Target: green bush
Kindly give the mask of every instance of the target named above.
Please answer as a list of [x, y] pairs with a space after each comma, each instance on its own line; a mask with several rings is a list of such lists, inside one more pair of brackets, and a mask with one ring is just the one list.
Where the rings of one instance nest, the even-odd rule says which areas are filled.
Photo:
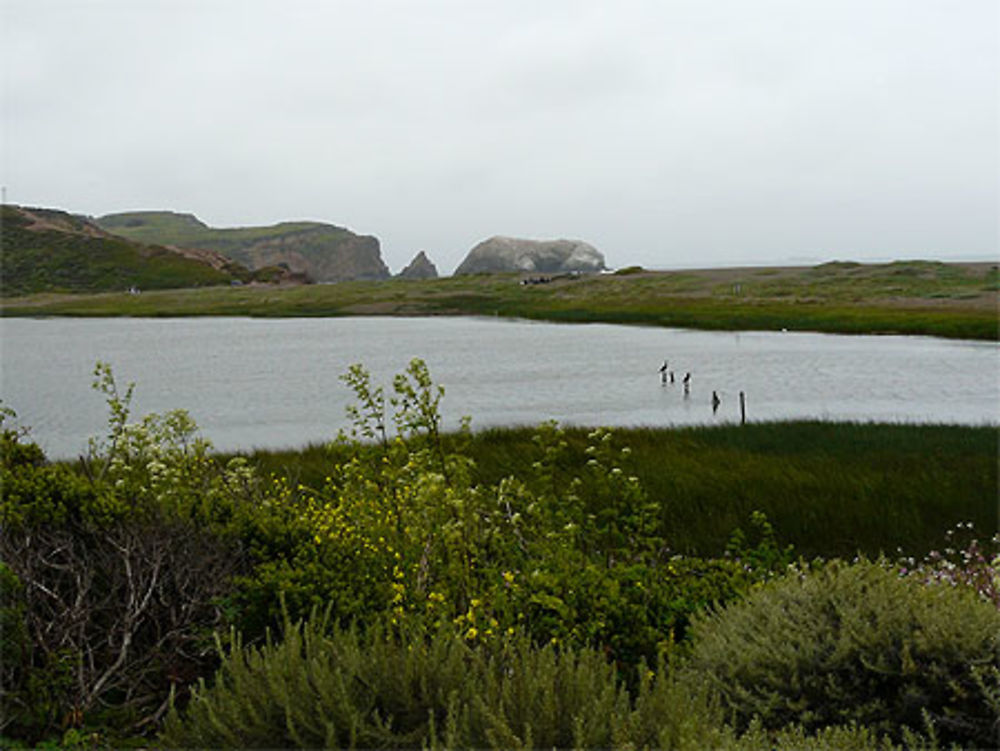
[[799, 724], [807, 731], [855, 723], [900, 742], [904, 728], [932, 731], [940, 741], [982, 748], [996, 742], [1000, 725], [1000, 612], [967, 589], [928, 585], [902, 577], [881, 563], [862, 561], [849, 565], [836, 561], [814, 572], [787, 576], [758, 590], [744, 600], [696, 618], [693, 627], [693, 652], [687, 670], [707, 681], [741, 728], [746, 728], [755, 717], [769, 730]]
[[586, 434], [582, 466], [566, 468], [564, 433], [551, 423], [539, 427], [531, 444], [534, 460], [524, 473], [488, 483], [473, 482], [473, 463], [463, 452], [464, 431], [443, 441], [438, 406], [443, 391], [433, 385], [424, 363], [414, 359], [405, 373], [394, 378], [392, 396], [385, 395], [361, 366], [353, 366], [344, 379], [359, 398], [349, 410], [354, 428], [331, 452], [323, 481], [314, 488], [274, 479], [271, 505], [256, 512], [240, 536], [252, 540], [258, 563], [229, 599], [235, 624], [250, 642], [259, 639], [268, 625], [278, 626], [282, 599], [293, 619], [305, 618], [314, 606], [330, 607], [332, 618], [340, 624], [398, 620], [405, 615], [428, 616], [431, 623], [458, 625], [471, 640], [488, 641], [511, 631], [528, 634], [539, 644], [602, 648], [629, 676], [642, 659], [651, 662], [675, 640], [683, 640], [691, 613], [742, 593], [760, 574], [745, 569], [745, 562], [671, 557], [658, 528], [661, 504], [650, 501], [630, 467], [630, 449], [618, 447], [611, 432], [599, 428]]
[[901, 743], [895, 743], [887, 737], [880, 735], [868, 728], [851, 725], [824, 728], [811, 733], [796, 725], [776, 732], [766, 731], [756, 722], [751, 729], [734, 742], [724, 747], [733, 751], [834, 751], [936, 751], [941, 748], [936, 740], [925, 738], [910, 732], [904, 732]]
[[[528, 638], [515, 637], [493, 646], [474, 645], [449, 629], [428, 632], [414, 620], [397, 629], [344, 629], [317, 617], [284, 629], [284, 639], [248, 649], [234, 636], [213, 683], [201, 682], [185, 708], [172, 707], [158, 742], [170, 748], [468, 748], [491, 749], [575, 748], [756, 751], [767, 748], [776, 751], [893, 751], [901, 747], [871, 728], [848, 725], [809, 730], [797, 724], [772, 732], [756, 719], [740, 734], [726, 724], [722, 710], [700, 675], [688, 673], [682, 679], [661, 662], [656, 671], [641, 668], [633, 692], [626, 690], [615, 669], [595, 650], [535, 646]], [[904, 748], [932, 750], [938, 744], [905, 731], [900, 734]]]
[[216, 664], [210, 633], [223, 622], [218, 599], [228, 592], [229, 580], [243, 565], [239, 542], [228, 531], [238, 504], [239, 466], [220, 467], [207, 456], [208, 445], [194, 438], [194, 425], [183, 412], [149, 416], [138, 424], [128, 424], [129, 391], [120, 395], [107, 366], [97, 366], [98, 388], [106, 394], [112, 415], [107, 442], [95, 446], [82, 471], [47, 463], [37, 446], [21, 442], [24, 434], [7, 430], [0, 462], [0, 586], [3, 596], [4, 661], [0, 694], [0, 730], [27, 743], [38, 743], [69, 730], [98, 727], [125, 733], [147, 731], [159, 723], [171, 690], [213, 670]]
[[621, 565], [609, 568], [568, 556], [558, 557], [551, 554], [547, 560], [539, 560], [537, 568], [513, 579], [508, 586], [498, 587], [483, 597], [502, 626], [510, 624], [532, 636], [537, 644], [553, 642], [569, 646], [598, 648], [618, 664], [629, 681], [634, 670], [641, 662], [653, 663], [661, 656], [686, 643], [690, 619], [695, 613], [714, 604], [730, 601], [749, 589], [756, 578], [736, 561], [679, 557], [652, 564]]
[[[944, 740], [982, 738], [1000, 707], [1000, 672], [997, 668], [996, 619], [946, 587], [900, 582], [874, 564], [838, 565], [757, 591], [766, 580], [789, 574], [794, 548], [781, 544], [764, 514], [751, 513], [749, 533], [733, 532], [725, 559], [673, 556], [662, 520], [678, 513], [670, 492], [650, 499], [634, 471], [634, 457], [605, 429], [570, 434], [542, 424], [504, 474], [478, 479], [465, 431], [443, 438], [438, 404], [443, 392], [416, 359], [385, 394], [358, 365], [344, 378], [357, 395], [351, 435], [323, 450], [321, 470], [305, 485], [289, 472], [264, 478], [242, 457], [220, 462], [183, 411], [129, 423], [130, 387], [120, 393], [108, 366], [98, 364], [95, 386], [106, 396], [111, 414], [107, 436], [77, 467], [53, 465], [18, 430], [0, 432], [0, 627], [3, 631], [0, 732], [22, 743], [77, 742], [96, 730], [104, 742], [158, 730], [172, 694], [176, 705], [166, 737], [174, 745], [415, 747], [828, 748], [925, 743], [900, 727], [933, 728]], [[736, 601], [750, 591], [751, 600], [699, 621], [694, 656], [683, 672], [669, 671], [691, 652], [692, 617], [709, 607]], [[212, 629], [235, 626], [212, 650]], [[208, 677], [222, 659], [224, 669], [190, 695], [190, 686]], [[328, 616], [291, 628], [321, 608]], [[284, 626], [282, 643], [265, 636]]]
[[[529, 690], [526, 684], [553, 680], [552, 649], [545, 653], [545, 671], [517, 676], [531, 648], [514, 649], [514, 659], [505, 662], [509, 675], [490, 675], [494, 667], [483, 650], [474, 649], [452, 631], [442, 630], [428, 637], [416, 630], [401, 636], [374, 626], [361, 635], [357, 629], [332, 628], [324, 619], [314, 618], [305, 623], [285, 627], [284, 640], [244, 649], [236, 638], [212, 686], [200, 685], [183, 715], [172, 710], [160, 740], [170, 747], [245, 747], [412, 748], [461, 733], [464, 746], [471, 731], [478, 734], [476, 746], [491, 745], [485, 736], [501, 734], [503, 746], [523, 745], [541, 739], [532, 734], [533, 711], [552, 721], [553, 706], [530, 706], [518, 689]], [[601, 662], [598, 681], [617, 698], [614, 676]], [[577, 696], [590, 701], [595, 683], [593, 674], [588, 674]], [[539, 719], [534, 732], [549, 730]], [[567, 719], [558, 711], [556, 721], [563, 724]], [[541, 695], [532, 691], [529, 698], [542, 699]], [[486, 708], [486, 695], [493, 706]]]
[[398, 629], [373, 628], [363, 632], [331, 626], [325, 619], [317, 618], [285, 628], [284, 641], [271, 641], [258, 648], [243, 648], [235, 637], [213, 684], [201, 683], [185, 710], [172, 709], [159, 740], [168, 747], [266, 748], [479, 748], [502, 749], [561, 748], [699, 748], [719, 746], [732, 736], [702, 692], [688, 690], [668, 678], [666, 671], [643, 671], [637, 702], [633, 702], [612, 667], [598, 650], [538, 647], [518, 636], [491, 647], [475, 646], [449, 628], [429, 633], [412, 622]]

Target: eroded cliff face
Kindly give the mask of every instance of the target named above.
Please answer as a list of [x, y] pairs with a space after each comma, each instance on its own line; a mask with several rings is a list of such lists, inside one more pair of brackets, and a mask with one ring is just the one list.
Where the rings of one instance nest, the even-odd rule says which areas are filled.
[[381, 256], [379, 241], [374, 236], [359, 235], [345, 228], [318, 222], [287, 222], [265, 227], [211, 228], [192, 215], [169, 212], [130, 212], [102, 217], [97, 222], [104, 228], [116, 234], [145, 242], [151, 242], [183, 248], [195, 248], [215, 251], [253, 270], [281, 265], [314, 281], [325, 282], [388, 278], [390, 273]]
[[263, 239], [233, 248], [226, 254], [253, 269], [283, 264], [293, 271], [306, 274], [312, 281], [323, 282], [380, 279], [388, 278], [390, 273], [381, 256], [379, 242], [375, 237], [356, 235], [346, 230], [331, 232], [321, 225], [316, 228]]
[[500, 236], [495, 236], [476, 245], [455, 271], [455, 275], [494, 272], [539, 272], [543, 273], [596, 272], [606, 268], [604, 256], [592, 246], [582, 241], [561, 239], [548, 241], [540, 241]]

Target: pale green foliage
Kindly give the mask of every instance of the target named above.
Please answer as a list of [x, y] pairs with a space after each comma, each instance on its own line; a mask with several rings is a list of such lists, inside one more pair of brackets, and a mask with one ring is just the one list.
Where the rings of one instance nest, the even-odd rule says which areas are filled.
[[15, 421], [17, 417], [16, 411], [3, 403], [2, 399], [0, 399], [0, 431], [7, 431], [9, 428], [4, 424], [8, 421]]
[[932, 738], [926, 738], [905, 730], [902, 734], [902, 741], [898, 744], [868, 728], [851, 725], [827, 727], [812, 733], [799, 726], [790, 727], [777, 732], [765, 732], [756, 721], [750, 729], [737, 741], [719, 748], [730, 748], [736, 751], [832, 751], [937, 751], [941, 746]]
[[902, 727], [935, 733], [941, 741], [984, 746], [997, 738], [997, 699], [1000, 683], [1000, 612], [967, 589], [925, 584], [902, 577], [885, 564], [862, 561], [849, 565], [837, 561], [809, 574], [788, 575], [763, 587], [742, 601], [697, 618], [693, 631], [694, 647], [689, 669], [705, 678], [743, 728], [755, 717], [770, 729], [799, 724], [810, 730], [853, 722], [899, 741]]
[[567, 748], [703, 748], [732, 738], [718, 713], [699, 695], [647, 670], [640, 699], [635, 708], [612, 666], [597, 651], [536, 648], [523, 638], [510, 639], [493, 649], [471, 648], [466, 641], [445, 630], [430, 634], [408, 627], [397, 633], [374, 628], [362, 636], [355, 629], [330, 629], [325, 619], [315, 618], [302, 624], [285, 626], [283, 641], [245, 649], [235, 640], [213, 685], [200, 684], [184, 714], [172, 711], [160, 741], [171, 747], [280, 748], [479, 748], [502, 749]]
[[610, 564], [619, 559], [640, 559], [646, 555], [658, 553], [665, 544], [657, 535], [660, 505], [648, 499], [637, 477], [624, 471], [631, 450], [626, 447], [619, 449], [614, 445], [612, 431], [605, 429], [597, 429], [588, 435], [591, 444], [585, 450], [589, 457], [581, 476], [573, 478], [566, 501], [573, 505], [580, 504], [582, 512], [581, 529], [584, 552], [606, 556]]
[[388, 435], [386, 423], [386, 407], [383, 387], [372, 387], [370, 373], [359, 364], [352, 364], [342, 379], [354, 392], [359, 404], [349, 404], [346, 411], [353, 424], [351, 435], [355, 438], [361, 438], [369, 440], [378, 440], [384, 447], [388, 442]]
[[[525, 481], [511, 476], [491, 485], [476, 485], [472, 479], [473, 462], [461, 452], [469, 425], [445, 442], [442, 438], [440, 408], [443, 389], [433, 384], [425, 363], [417, 358], [393, 380], [393, 394], [389, 399], [361, 365], [352, 366], [343, 380], [356, 391], [357, 404], [348, 409], [354, 428], [340, 439], [350, 456], [332, 469], [325, 487], [300, 492], [303, 519], [311, 526], [321, 557], [365, 571], [369, 581], [381, 581], [394, 618], [407, 613], [429, 614], [433, 620], [454, 620], [472, 639], [489, 637], [516, 625], [516, 603], [534, 597], [569, 616], [552, 591], [518, 594], [523, 585], [573, 590], [567, 578], [589, 566], [593, 597], [600, 597], [597, 571], [611, 567], [654, 562], [665, 546], [656, 531], [660, 508], [646, 497], [637, 478], [626, 470], [629, 450], [616, 447], [609, 430], [592, 432], [587, 464], [579, 474], [567, 476], [556, 467], [566, 443], [555, 424], [543, 424], [537, 435], [539, 458]], [[545, 622], [539, 625], [549, 636], [570, 631]], [[613, 598], [619, 585], [608, 582]], [[361, 615], [339, 612], [338, 617]]]
[[212, 444], [198, 434], [198, 426], [186, 410], [178, 409], [161, 414], [149, 413], [137, 422], [129, 422], [135, 385], [131, 382], [122, 392], [108, 363], [99, 362], [95, 365], [93, 388], [105, 395], [109, 410], [107, 437], [102, 440], [91, 439], [87, 458], [83, 458], [83, 466], [93, 482], [100, 487], [106, 503], [113, 505], [124, 501], [133, 510], [145, 508], [185, 515], [198, 511], [209, 516], [224, 510], [216, 505], [221, 500], [227, 508], [235, 498], [252, 496], [251, 488], [259, 482], [243, 458], [234, 458], [224, 468], [211, 456]]
[[104, 445], [95, 439], [91, 439], [90, 454], [97, 454], [104, 453], [113, 454], [119, 438], [127, 425], [135, 386], [134, 382], [130, 382], [127, 386], [124, 393], [120, 392], [109, 363], [97, 361], [93, 372], [94, 380], [91, 387], [105, 395], [109, 410], [109, 432]]
[[[629, 677], [642, 658], [651, 661], [684, 637], [689, 613], [715, 601], [731, 598], [749, 586], [751, 578], [736, 562], [671, 558], [658, 531], [659, 504], [650, 501], [630, 467], [629, 449], [617, 446], [609, 430], [592, 431], [584, 468], [565, 461], [566, 436], [554, 423], [541, 425], [535, 440], [538, 459], [524, 477], [508, 476], [491, 483], [475, 483], [475, 466], [463, 451], [470, 437], [466, 428], [445, 438], [440, 433], [440, 401], [444, 392], [433, 384], [423, 361], [413, 360], [405, 372], [395, 377], [389, 397], [362, 366], [353, 366], [344, 378], [358, 399], [349, 411], [354, 426], [330, 452], [335, 458], [321, 487], [294, 485], [275, 477], [266, 502], [291, 515], [278, 526], [295, 533], [277, 536], [267, 531], [256, 538], [277, 542], [232, 599], [238, 622], [252, 639], [280, 615], [279, 595], [295, 619], [306, 616], [314, 605], [329, 606], [336, 623], [397, 623], [408, 617], [422, 617], [435, 627], [450, 626], [470, 643], [491, 643], [513, 633], [530, 636], [536, 643], [597, 647]], [[290, 551], [285, 540], [300, 539]]]
[[395, 408], [394, 420], [401, 434], [405, 436], [411, 436], [425, 433], [432, 438], [438, 438], [441, 419], [439, 408], [440, 401], [444, 394], [444, 387], [433, 383], [426, 363], [418, 358], [413, 358], [404, 373], [398, 374], [393, 379], [395, 395], [390, 401]]
[[[682, 682], [662, 663], [656, 671], [642, 669], [637, 691], [632, 696], [599, 651], [533, 647], [525, 638], [510, 638], [490, 649], [473, 646], [445, 629], [430, 633], [417, 628], [355, 630], [331, 627], [327, 619], [315, 617], [303, 623], [284, 626], [283, 640], [248, 649], [234, 636], [213, 684], [200, 683], [183, 714], [172, 708], [159, 742], [170, 748], [258, 748], [503, 749], [572, 748], [755, 751], [759, 749], [827, 751], [894, 751], [900, 747], [866, 727], [838, 726], [811, 731], [795, 725], [773, 733], [754, 721], [741, 737], [729, 727], [705, 685], [690, 675]], [[905, 748], [932, 751], [936, 742], [903, 732]]]
[[739, 526], [732, 532], [726, 548], [726, 555], [737, 560], [764, 578], [784, 573], [794, 560], [794, 546], [790, 545], [783, 547], [779, 546], [775, 530], [763, 512], [756, 510], [749, 515], [752, 533], [749, 537]]

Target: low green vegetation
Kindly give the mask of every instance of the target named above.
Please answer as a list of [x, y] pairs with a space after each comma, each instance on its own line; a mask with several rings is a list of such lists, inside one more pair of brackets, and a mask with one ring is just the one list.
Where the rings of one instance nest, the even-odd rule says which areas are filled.
[[244, 269], [219, 270], [206, 263], [185, 257], [162, 246], [145, 246], [120, 238], [96, 232], [83, 221], [62, 212], [34, 211], [40, 218], [53, 222], [46, 228], [32, 228], [32, 217], [15, 207], [3, 205], [0, 220], [0, 247], [2, 251], [2, 287], [4, 296], [16, 296], [42, 292], [87, 293], [113, 290], [123, 293], [131, 288], [150, 290], [226, 285], [239, 276], [248, 280], [251, 275]]
[[810, 731], [834, 725], [855, 724], [902, 742], [901, 727], [919, 727], [925, 720], [942, 740], [986, 747], [997, 738], [998, 710], [981, 693], [1000, 679], [1000, 612], [986, 607], [969, 588], [930, 587], [877, 563], [862, 561], [848, 565], [838, 562], [799, 575], [791, 574], [741, 601], [695, 618], [692, 655], [684, 668], [709, 682], [738, 727], [747, 728], [755, 721], [772, 730], [799, 723]]
[[[440, 390], [418, 359], [385, 390], [359, 365], [343, 377], [356, 396], [350, 433], [297, 454], [216, 456], [183, 410], [131, 421], [131, 387], [120, 389], [107, 365], [97, 366], [95, 384], [110, 405], [108, 432], [78, 464], [52, 464], [20, 431], [3, 424], [0, 469], [0, 622], [4, 629], [0, 711], [2, 745], [308, 748], [938, 748], [991, 744], [1000, 710], [1000, 537], [982, 540], [996, 530], [996, 429], [833, 426], [815, 423], [688, 431], [565, 431], [548, 424], [530, 430], [441, 433]], [[825, 528], [838, 516], [859, 534], [856, 545]], [[924, 462], [927, 470], [894, 495], [895, 483]], [[826, 685], [835, 693], [829, 706], [818, 699]]]
[[148, 212], [132, 212], [108, 215], [97, 219], [97, 223], [105, 230], [136, 241], [153, 244], [168, 244], [183, 247], [204, 247], [226, 253], [237, 251], [246, 244], [259, 241], [286, 237], [290, 234], [322, 228], [334, 234], [350, 235], [349, 230], [331, 225], [314, 222], [283, 222], [272, 226], [229, 228], [211, 228], [192, 215], [160, 211]]
[[894, 333], [991, 340], [1000, 338], [997, 310], [998, 273], [995, 265], [911, 261], [877, 265], [841, 263], [790, 269], [739, 269], [649, 273], [633, 267], [620, 274], [558, 278], [547, 284], [521, 285], [516, 274], [485, 274], [429, 280], [395, 279], [266, 289], [252, 288], [159, 292], [137, 300], [121, 295], [100, 295], [5, 299], [0, 304], [2, 315], [171, 316], [208, 315], [287, 316], [399, 315], [476, 315], [517, 317], [566, 322], [601, 322], [729, 330], [803, 330], [848, 333]]
[[[615, 429], [614, 440], [629, 450], [629, 465], [648, 497], [659, 502], [662, 535], [677, 553], [712, 557], [724, 549], [734, 529], [746, 527], [752, 511], [762, 511], [804, 557], [850, 557], [860, 552], [872, 557], [895, 554], [898, 548], [923, 555], [940, 543], [942, 531], [963, 518], [981, 530], [997, 524], [996, 489], [1000, 480], [996, 458], [1000, 450], [1000, 437], [995, 427], [845, 423], [806, 421], [703, 427]], [[482, 429], [461, 437], [444, 436], [445, 445], [472, 459], [472, 482], [494, 484], [509, 475], [523, 476], [532, 471], [540, 440], [551, 428], [538, 427]], [[259, 451], [248, 457], [264, 474], [284, 475], [311, 487], [322, 483], [330, 465], [347, 458], [338, 445], [316, 445], [293, 451]], [[567, 483], [578, 470], [590, 441], [588, 428], [566, 428], [558, 430], [559, 442], [565, 445], [553, 467]]]

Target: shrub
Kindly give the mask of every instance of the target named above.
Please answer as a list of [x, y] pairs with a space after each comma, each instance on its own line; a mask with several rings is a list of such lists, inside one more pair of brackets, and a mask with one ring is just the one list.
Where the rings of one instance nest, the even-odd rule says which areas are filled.
[[[182, 686], [216, 666], [208, 634], [223, 618], [217, 599], [227, 591], [228, 579], [242, 565], [237, 542], [225, 530], [234, 507], [233, 491], [238, 472], [217, 466], [207, 455], [208, 445], [193, 438], [194, 424], [181, 412], [148, 417], [137, 425], [127, 423], [130, 391], [120, 396], [107, 366], [97, 366], [98, 386], [108, 397], [112, 415], [108, 442], [94, 450], [81, 475], [62, 465], [49, 465], [37, 447], [21, 446], [20, 437], [8, 431], [0, 464], [0, 558], [3, 562], [4, 618], [4, 657], [18, 660], [4, 665], [4, 682], [0, 690], [0, 729], [22, 740], [36, 743], [62, 729], [75, 729], [96, 723], [125, 732], [146, 730], [160, 722], [172, 687]], [[7, 655], [7, 640], [22, 627], [27, 636], [15, 655]]]
[[243, 648], [235, 637], [213, 684], [201, 683], [184, 712], [172, 709], [159, 740], [168, 747], [311, 748], [480, 748], [487, 749], [576, 748], [715, 748], [735, 739], [702, 692], [691, 690], [668, 678], [666, 670], [643, 672], [637, 701], [633, 703], [613, 668], [597, 650], [536, 647], [526, 638], [514, 637], [492, 647], [474, 646], [450, 629], [428, 632], [411, 620], [399, 629], [370, 628], [365, 632], [332, 626], [327, 620], [316, 617], [285, 629], [283, 642], [270, 641], [259, 648]]
[[582, 467], [564, 467], [565, 436], [553, 423], [540, 426], [532, 440], [535, 459], [521, 476], [506, 476], [493, 483], [473, 483], [473, 462], [462, 453], [463, 432], [444, 441], [439, 433], [441, 388], [433, 385], [424, 363], [416, 359], [393, 382], [392, 396], [372, 384], [369, 373], [356, 364], [344, 378], [359, 400], [349, 411], [354, 430], [339, 443], [322, 485], [314, 488], [277, 483], [276, 502], [269, 514], [289, 513], [276, 527], [294, 533], [299, 542], [276, 555], [266, 555], [231, 598], [238, 627], [250, 642], [260, 637], [265, 626], [279, 624], [281, 596], [293, 619], [304, 618], [313, 606], [330, 606], [332, 618], [340, 624], [395, 620], [411, 614], [427, 615], [432, 623], [458, 625], [471, 641], [485, 641], [512, 630], [529, 635], [539, 644], [602, 648], [630, 678], [641, 659], [651, 662], [676, 639], [683, 639], [691, 612], [742, 593], [759, 574], [745, 570], [745, 562], [671, 558], [658, 528], [661, 506], [648, 498], [631, 469], [630, 450], [617, 446], [610, 431], [599, 429], [588, 432]]
[[946, 532], [947, 545], [942, 549], [931, 550], [920, 562], [911, 557], [899, 559], [898, 563], [900, 574], [910, 576], [926, 583], [937, 583], [942, 585], [968, 587], [983, 599], [1000, 609], [1000, 531], [983, 543], [975, 536], [973, 522], [965, 522]]
[[646, 270], [642, 266], [636, 265], [620, 268], [613, 272], [615, 276], [626, 276], [642, 273]]
[[931, 729], [942, 742], [985, 747], [996, 741], [1000, 707], [1000, 613], [968, 589], [926, 584], [902, 577], [882, 563], [860, 561], [850, 565], [836, 561], [812, 573], [778, 579], [741, 601], [696, 618], [693, 628], [693, 652], [687, 669], [707, 680], [739, 727], [746, 728], [756, 716], [768, 730], [799, 724], [807, 731], [855, 723], [900, 742], [904, 728]]
[[[703, 607], [736, 596], [765, 574], [747, 562], [670, 557], [659, 529], [660, 504], [649, 499], [631, 469], [630, 449], [618, 447], [611, 432], [599, 428], [587, 433], [582, 466], [566, 467], [564, 433], [551, 423], [540, 425], [532, 441], [533, 458], [525, 472], [490, 483], [475, 484], [473, 462], [462, 452], [464, 432], [442, 441], [438, 405], [443, 391], [433, 385], [424, 363], [416, 359], [394, 380], [391, 396], [372, 384], [369, 373], [356, 364], [344, 378], [359, 400], [349, 411], [354, 429], [338, 443], [319, 488], [274, 481], [270, 505], [257, 511], [241, 533], [259, 562], [252, 574], [239, 580], [237, 590], [229, 599], [236, 624], [248, 642], [260, 639], [266, 627], [280, 625], [281, 597], [293, 620], [306, 617], [313, 606], [330, 607], [331, 617], [341, 625], [398, 619], [413, 614], [428, 616], [431, 623], [458, 625], [471, 641], [489, 641], [511, 630], [531, 636], [539, 644], [602, 648], [630, 680], [639, 661], [655, 662], [658, 653], [684, 638], [690, 614]], [[762, 545], [744, 553], [778, 553]]]
[[315, 618], [286, 628], [282, 642], [269, 641], [259, 648], [242, 648], [238, 638], [228, 653], [212, 686], [200, 685], [183, 715], [172, 710], [160, 740], [171, 747], [286, 747], [415, 748], [447, 737], [465, 747], [522, 747], [567, 745], [575, 731], [605, 719], [626, 698], [608, 666], [594, 654], [579, 660], [557, 655], [553, 649], [534, 651], [523, 640], [491, 659], [484, 650], [476, 650], [450, 629], [427, 635], [418, 628], [402, 628], [399, 634], [374, 626], [362, 635], [357, 629], [331, 628], [326, 619]]
[[622, 673], [630, 683], [634, 670], [641, 662], [654, 663], [659, 655], [669, 652], [686, 641], [690, 619], [697, 612], [714, 604], [731, 600], [748, 590], [755, 578], [734, 561], [677, 557], [655, 565], [637, 564], [605, 568], [583, 560], [551, 555], [547, 560], [539, 560], [536, 568], [512, 579], [504, 591], [495, 591], [483, 597], [502, 626], [512, 624], [542, 645], [551, 641], [569, 646], [599, 648], [621, 668]]
[[[764, 748], [780, 751], [841, 751], [901, 748], [871, 729], [850, 725], [808, 730], [797, 724], [774, 732], [753, 721], [741, 735], [726, 724], [719, 706], [700, 676], [689, 673], [681, 680], [661, 662], [656, 670], [640, 669], [635, 691], [630, 694], [598, 650], [536, 646], [519, 636], [492, 647], [476, 646], [449, 630], [429, 632], [413, 621], [398, 629], [373, 628], [366, 631], [332, 626], [327, 619], [316, 617], [292, 626], [285, 624], [284, 639], [251, 649], [234, 637], [212, 684], [202, 682], [184, 712], [172, 707], [158, 742], [170, 748], [469, 748], [490, 749], [577, 748], [755, 751]], [[902, 741], [907, 749], [935, 749], [935, 743], [903, 731]]]

